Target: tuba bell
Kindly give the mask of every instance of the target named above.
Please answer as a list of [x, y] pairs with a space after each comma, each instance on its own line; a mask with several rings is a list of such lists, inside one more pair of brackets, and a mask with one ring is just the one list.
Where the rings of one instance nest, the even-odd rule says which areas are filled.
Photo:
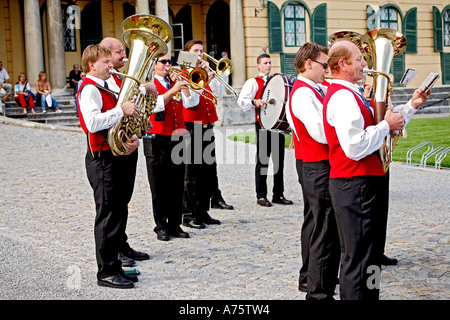
[[130, 51], [126, 72], [122, 73], [111, 70], [110, 73], [114, 73], [124, 77], [120, 90], [117, 102], [119, 105], [134, 98], [136, 103], [140, 110], [140, 115], [139, 119], [131, 116], [124, 116], [108, 130], [108, 142], [114, 155], [124, 155], [127, 151], [125, 144], [128, 141], [135, 135], [139, 138], [146, 134], [150, 116], [152, 113], [156, 103], [152, 97], [143, 93], [139, 90], [139, 86], [144, 83], [148, 74], [152, 72], [152, 66], [153, 59], [163, 56], [168, 52], [168, 48], [167, 44], [172, 38], [172, 29], [166, 22], [161, 19], [151, 15], [139, 14], [128, 17], [121, 24], [123, 40]]
[[[367, 74], [373, 77], [374, 101], [374, 119], [376, 125], [383, 120], [386, 110], [391, 105], [390, 101], [394, 79], [389, 72], [392, 62], [394, 56], [400, 55], [406, 48], [407, 44], [406, 37], [396, 30], [387, 28], [369, 30], [361, 39], [361, 44], [362, 48], [371, 59], [370, 64], [367, 60], [370, 69], [365, 70]], [[391, 131], [385, 139], [383, 144], [379, 150], [381, 161], [386, 173], [392, 160], [392, 155], [393, 149], [398, 139], [402, 136], [402, 132]]]

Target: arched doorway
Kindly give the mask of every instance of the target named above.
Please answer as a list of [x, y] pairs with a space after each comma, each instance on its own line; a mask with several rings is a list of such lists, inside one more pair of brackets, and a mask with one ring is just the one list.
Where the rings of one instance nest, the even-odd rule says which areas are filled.
[[81, 28], [80, 32], [81, 48], [82, 53], [86, 47], [91, 44], [97, 44], [102, 40], [103, 36], [102, 32], [101, 9], [101, 2], [92, 2], [83, 9], [81, 13]]
[[226, 2], [222, 1], [217, 1], [213, 3], [208, 11], [206, 19], [207, 53], [217, 59], [221, 59], [221, 53], [225, 51], [228, 52], [229, 58], [231, 58], [230, 53], [230, 13], [229, 6]]

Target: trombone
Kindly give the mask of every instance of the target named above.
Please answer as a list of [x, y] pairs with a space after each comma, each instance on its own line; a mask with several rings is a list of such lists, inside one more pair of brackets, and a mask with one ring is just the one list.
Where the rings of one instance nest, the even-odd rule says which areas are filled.
[[[166, 69], [177, 76], [180, 81], [184, 80], [188, 82], [191, 90], [194, 91], [205, 98], [209, 100], [215, 104], [217, 104], [217, 99], [211, 91], [205, 88], [207, 84], [208, 80], [208, 74], [204, 69], [200, 68], [195, 68], [190, 72], [170, 66], [171, 67], [167, 66]], [[211, 95], [211, 97], [199, 92], [201, 90], [205, 91]]]
[[[235, 91], [222, 77], [223, 76], [227, 76], [231, 74], [233, 69], [233, 65], [231, 60], [229, 59], [221, 58], [223, 59], [218, 60], [209, 55], [205, 53], [203, 53], [204, 57], [205, 55], [207, 59], [209, 59], [216, 64], [216, 70], [213, 70], [210, 66], [206, 64], [201, 63], [203, 65], [211, 71], [215, 73], [216, 77], [217, 80], [230, 92], [236, 97], [237, 97], [237, 93]], [[203, 59], [200, 56], [197, 58], [203, 62]]]

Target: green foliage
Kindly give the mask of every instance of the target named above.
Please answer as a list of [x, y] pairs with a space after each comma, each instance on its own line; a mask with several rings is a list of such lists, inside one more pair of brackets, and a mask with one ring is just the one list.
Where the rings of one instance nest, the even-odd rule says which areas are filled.
[[[398, 140], [393, 152], [393, 161], [406, 162], [406, 155], [408, 150], [416, 146], [425, 141], [432, 143], [435, 148], [440, 147], [446, 148], [450, 146], [450, 117], [432, 117], [428, 118], [413, 118], [406, 127], [407, 130], [406, 137], [402, 137]], [[249, 131], [247, 132], [240, 132], [230, 136], [228, 138], [234, 141], [242, 141], [246, 143], [250, 143], [255, 144], [255, 131]], [[420, 163], [422, 155], [428, 148], [424, 147], [413, 152], [412, 157], [412, 163]], [[446, 167], [450, 167], [450, 152], [449, 155], [442, 161], [441, 166]], [[291, 135], [285, 135], [286, 139], [285, 145], [288, 149], [291, 139]], [[434, 156], [428, 159], [427, 164], [434, 166], [435, 162]]]

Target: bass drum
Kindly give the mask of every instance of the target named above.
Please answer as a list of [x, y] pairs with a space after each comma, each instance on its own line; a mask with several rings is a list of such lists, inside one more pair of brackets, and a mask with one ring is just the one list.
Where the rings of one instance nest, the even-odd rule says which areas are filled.
[[272, 131], [277, 131], [286, 134], [292, 134], [289, 124], [286, 117], [286, 106], [291, 90], [296, 78], [292, 76], [283, 74], [273, 74], [267, 81], [262, 94], [261, 99], [267, 103], [265, 105], [258, 109], [259, 113], [258, 118], [260, 124], [262, 128]]

